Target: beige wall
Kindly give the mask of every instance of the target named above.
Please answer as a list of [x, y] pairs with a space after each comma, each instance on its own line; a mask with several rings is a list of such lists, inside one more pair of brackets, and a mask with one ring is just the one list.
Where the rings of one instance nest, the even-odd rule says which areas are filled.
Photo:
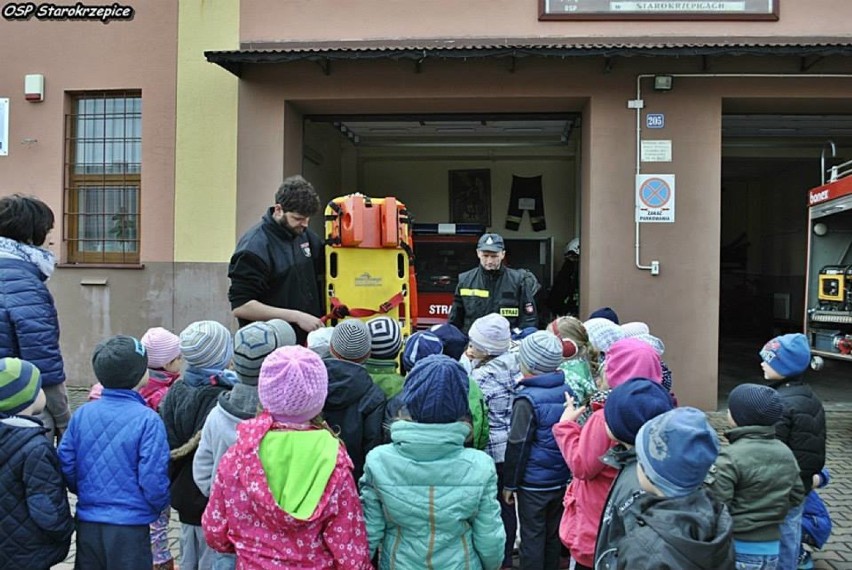
[[[10, 97], [10, 153], [0, 159], [0, 195], [21, 191], [35, 194], [47, 201], [57, 215], [56, 239], [61, 235], [62, 225], [64, 116], [69, 110], [68, 91], [135, 89], [142, 91], [142, 202], [140, 235], [142, 263], [173, 259], [174, 228], [172, 222], [174, 203], [175, 94], [177, 6], [172, 0], [150, 0], [137, 6], [135, 18], [131, 22], [113, 21], [106, 25], [95, 22], [0, 21], [0, 97]], [[35, 73], [44, 74], [45, 100], [40, 103], [27, 103], [23, 95], [24, 75]], [[56, 240], [55, 253], [60, 254], [62, 244]]]
[[342, 4], [334, 0], [300, 0], [285, 2], [278, 0], [255, 0], [241, 3], [241, 42], [304, 41], [336, 41], [344, 39], [433, 38], [494, 38], [501, 41], [511, 38], [547, 37], [557, 39], [577, 37], [597, 37], [609, 41], [621, 36], [661, 39], [671, 39], [680, 36], [799, 36], [848, 36], [852, 5], [846, 0], [821, 0], [814, 2], [795, 0], [781, 0], [781, 19], [776, 22], [700, 22], [538, 21], [539, 0], [431, 0], [427, 2], [413, 2], [401, 0], [357, 0]]

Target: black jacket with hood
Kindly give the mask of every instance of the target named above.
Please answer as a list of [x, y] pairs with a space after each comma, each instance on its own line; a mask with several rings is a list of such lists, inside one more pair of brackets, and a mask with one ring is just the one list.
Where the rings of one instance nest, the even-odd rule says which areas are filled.
[[384, 392], [375, 384], [364, 366], [353, 362], [328, 358], [324, 362], [328, 371], [329, 382], [328, 393], [322, 415], [326, 422], [340, 436], [354, 465], [353, 474], [357, 482], [361, 477], [367, 452], [383, 443], [383, 432], [382, 427], [387, 403]]
[[825, 411], [821, 402], [804, 380], [803, 375], [790, 377], [772, 385], [778, 392], [784, 407], [782, 419], [776, 424], [776, 437], [791, 449], [798, 463], [805, 494], [811, 490], [813, 475], [820, 472], [825, 465], [827, 432]]

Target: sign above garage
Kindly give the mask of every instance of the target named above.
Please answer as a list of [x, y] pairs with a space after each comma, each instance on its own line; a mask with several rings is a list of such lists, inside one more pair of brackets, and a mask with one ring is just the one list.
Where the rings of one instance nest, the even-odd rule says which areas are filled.
[[540, 0], [540, 20], [577, 19], [610, 19], [633, 20], [643, 19], [662, 20], [721, 20], [725, 19], [748, 20], [758, 19], [769, 20], [778, 20], [779, 0], [681, 0], [677, 1], [579, 0]]

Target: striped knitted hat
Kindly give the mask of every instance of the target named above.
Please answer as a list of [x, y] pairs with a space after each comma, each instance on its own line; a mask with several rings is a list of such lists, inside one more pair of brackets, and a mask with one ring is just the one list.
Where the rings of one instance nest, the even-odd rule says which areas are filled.
[[397, 357], [402, 346], [402, 334], [400, 325], [396, 320], [386, 316], [379, 316], [368, 321], [367, 325], [369, 329], [371, 341], [371, 357], [376, 359], [387, 360], [393, 360]]
[[332, 356], [338, 359], [356, 362], [360, 362], [364, 360], [370, 355], [371, 347], [370, 331], [365, 323], [359, 319], [351, 318], [339, 322], [334, 328], [330, 341], [329, 348]]
[[14, 415], [30, 406], [38, 397], [41, 386], [41, 374], [37, 367], [26, 361], [15, 358], [7, 357], [0, 360], [0, 412], [10, 415]]
[[180, 338], [176, 335], [164, 328], [160, 327], [149, 328], [140, 340], [147, 352], [148, 358], [148, 366], [152, 369], [161, 369], [176, 358], [181, 357], [180, 342]]
[[239, 378], [241, 383], [256, 386], [260, 372], [261, 366], [265, 358], [278, 347], [278, 336], [273, 326], [267, 322], [260, 321], [251, 323], [238, 330], [234, 337], [233, 367]]
[[223, 370], [230, 364], [233, 354], [233, 342], [229, 330], [223, 325], [215, 321], [195, 321], [180, 333], [180, 344], [181, 352], [189, 368], [212, 370]]
[[519, 360], [523, 368], [533, 375], [541, 375], [554, 372], [562, 361], [563, 346], [561, 340], [549, 331], [537, 331], [522, 340], [519, 349]]

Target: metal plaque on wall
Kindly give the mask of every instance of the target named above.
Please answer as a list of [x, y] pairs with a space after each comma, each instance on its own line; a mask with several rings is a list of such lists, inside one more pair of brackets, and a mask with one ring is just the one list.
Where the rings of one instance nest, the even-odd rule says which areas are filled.
[[576, 19], [610, 19], [633, 20], [643, 19], [656, 20], [723, 20], [727, 19], [742, 20], [777, 20], [779, 16], [779, 0], [663, 0], [649, 1], [627, 0], [540, 0], [540, 20]]

